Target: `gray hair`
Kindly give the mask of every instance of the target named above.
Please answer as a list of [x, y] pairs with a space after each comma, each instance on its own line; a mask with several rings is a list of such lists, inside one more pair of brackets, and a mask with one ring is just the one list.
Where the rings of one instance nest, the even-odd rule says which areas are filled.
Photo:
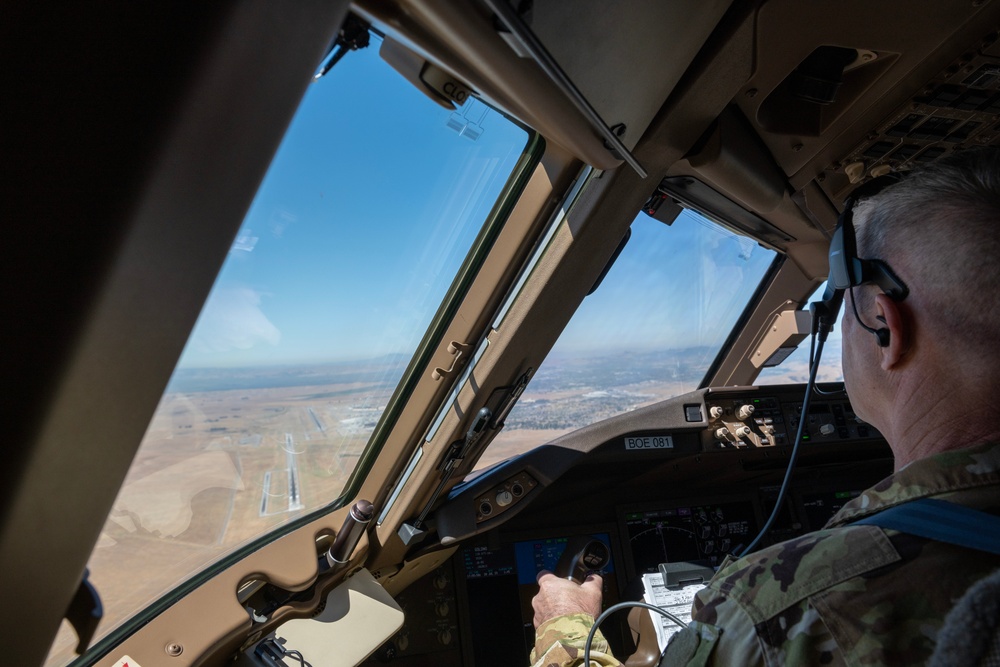
[[979, 351], [995, 348], [1000, 340], [1000, 309], [996, 306], [1000, 291], [1000, 150], [987, 148], [961, 151], [915, 171], [901, 182], [858, 204], [855, 211], [859, 257], [885, 260], [914, 293], [919, 291], [921, 300], [927, 303], [939, 332]]

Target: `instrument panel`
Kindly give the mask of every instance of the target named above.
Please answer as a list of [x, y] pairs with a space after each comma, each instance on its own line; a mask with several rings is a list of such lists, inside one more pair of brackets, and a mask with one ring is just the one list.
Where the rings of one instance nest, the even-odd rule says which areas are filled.
[[[774, 506], [799, 421], [805, 420], [803, 443], [787, 499], [762, 546], [820, 528], [842, 505], [893, 471], [891, 453], [878, 431], [857, 419], [841, 386], [827, 386], [803, 418], [801, 408], [804, 386], [700, 390], [587, 427], [492, 468], [456, 486], [434, 514], [438, 540], [444, 547], [459, 543], [457, 552], [446, 564], [397, 596], [406, 613], [404, 629], [371, 657], [368, 664], [508, 666], [527, 663], [534, 638], [531, 603], [539, 570], [552, 568], [570, 539], [587, 535], [606, 542], [613, 556], [604, 573], [604, 605], [642, 598], [642, 574], [656, 571], [661, 563], [688, 563], [716, 568], [728, 553], [738, 553], [754, 539]], [[625, 623], [609, 623], [603, 629], [616, 655], [626, 657], [633, 648]], [[502, 511], [483, 512], [484, 502]]]

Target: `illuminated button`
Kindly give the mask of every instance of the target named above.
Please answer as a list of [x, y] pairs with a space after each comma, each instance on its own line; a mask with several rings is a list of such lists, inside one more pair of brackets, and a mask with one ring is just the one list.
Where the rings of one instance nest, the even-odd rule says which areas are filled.
[[497, 505], [501, 507], [505, 507], [509, 505], [513, 502], [513, 496], [511, 492], [505, 489], [502, 489], [496, 493], [496, 499]]

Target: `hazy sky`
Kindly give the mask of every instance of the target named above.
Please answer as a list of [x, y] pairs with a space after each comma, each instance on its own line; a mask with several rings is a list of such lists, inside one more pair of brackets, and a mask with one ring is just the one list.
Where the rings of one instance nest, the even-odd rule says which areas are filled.
[[556, 353], [596, 350], [637, 350], [674, 349], [699, 346], [717, 348], [722, 344], [774, 258], [775, 254], [706, 220], [696, 213], [685, 210], [670, 227], [641, 213], [633, 223], [631, 238], [597, 292], [586, 298], [556, 346]]

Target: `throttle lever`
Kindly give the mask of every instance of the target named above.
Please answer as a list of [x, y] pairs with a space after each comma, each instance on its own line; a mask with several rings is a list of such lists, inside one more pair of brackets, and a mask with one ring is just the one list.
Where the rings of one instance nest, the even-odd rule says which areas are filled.
[[566, 578], [579, 584], [584, 582], [588, 573], [602, 570], [610, 561], [611, 555], [608, 546], [602, 541], [588, 537], [575, 537], [568, 540], [566, 548], [555, 567], [554, 574], [559, 577]]

